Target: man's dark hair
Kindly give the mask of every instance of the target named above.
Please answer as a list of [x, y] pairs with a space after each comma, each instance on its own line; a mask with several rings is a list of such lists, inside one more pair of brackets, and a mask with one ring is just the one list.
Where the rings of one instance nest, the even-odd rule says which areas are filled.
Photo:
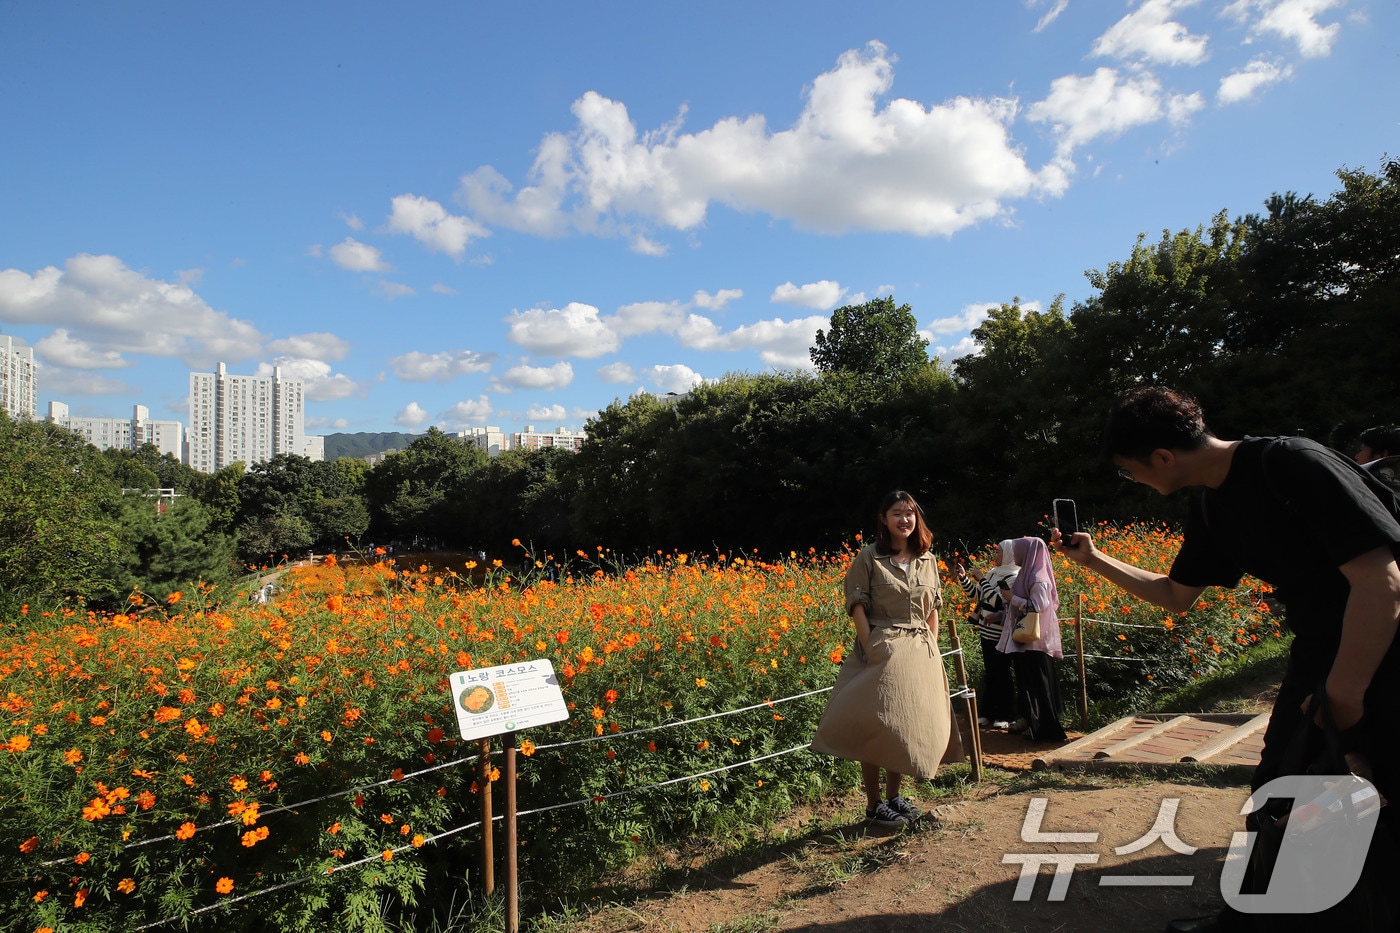
[[1205, 425], [1202, 409], [1198, 401], [1185, 393], [1163, 386], [1147, 386], [1130, 390], [1119, 399], [1110, 414], [1103, 438], [1104, 453], [1109, 457], [1118, 456], [1146, 463], [1155, 449], [1194, 450], [1202, 448], [1213, 435]]
[[1400, 455], [1400, 425], [1391, 424], [1372, 427], [1360, 435], [1360, 442], [1378, 456], [1393, 455]]

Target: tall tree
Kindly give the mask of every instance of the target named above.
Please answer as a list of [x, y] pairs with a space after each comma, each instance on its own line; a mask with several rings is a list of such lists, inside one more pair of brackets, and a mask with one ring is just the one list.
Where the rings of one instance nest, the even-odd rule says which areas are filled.
[[881, 381], [896, 381], [928, 363], [927, 349], [928, 341], [917, 333], [917, 322], [908, 303], [897, 307], [890, 296], [839, 308], [832, 312], [828, 330], [818, 330], [810, 355], [814, 366], [823, 373], [848, 371]]

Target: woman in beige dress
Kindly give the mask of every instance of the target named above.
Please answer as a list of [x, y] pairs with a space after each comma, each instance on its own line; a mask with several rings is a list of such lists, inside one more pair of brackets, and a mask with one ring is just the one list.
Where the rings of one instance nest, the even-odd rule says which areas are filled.
[[[876, 542], [864, 548], [852, 562], [845, 579], [845, 604], [856, 628], [856, 645], [843, 662], [811, 749], [860, 762], [867, 799], [867, 821], [882, 828], [900, 828], [918, 818], [920, 812], [899, 793], [904, 774], [931, 779], [942, 761], [963, 760], [961, 738], [953, 718], [945, 670], [937, 647], [938, 613], [942, 597], [936, 557], [928, 550], [933, 540], [919, 505], [909, 493], [898, 489], [885, 497], [879, 509]], [[884, 796], [881, 792], [880, 768], [885, 769]]]

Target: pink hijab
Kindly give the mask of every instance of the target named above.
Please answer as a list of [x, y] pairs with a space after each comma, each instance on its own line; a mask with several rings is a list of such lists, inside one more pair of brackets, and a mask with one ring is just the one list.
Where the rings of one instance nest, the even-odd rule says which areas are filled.
[[1013, 557], [1020, 570], [1012, 587], [1012, 596], [1034, 603], [1039, 612], [1042, 639], [1023, 645], [1016, 644], [1010, 637], [1015, 626], [1007, 624], [998, 647], [1003, 653], [1030, 650], [1042, 651], [1056, 658], [1062, 657], [1061, 637], [1057, 614], [1059, 599], [1048, 548], [1043, 540], [1035, 537], [1021, 537], [1012, 543]]

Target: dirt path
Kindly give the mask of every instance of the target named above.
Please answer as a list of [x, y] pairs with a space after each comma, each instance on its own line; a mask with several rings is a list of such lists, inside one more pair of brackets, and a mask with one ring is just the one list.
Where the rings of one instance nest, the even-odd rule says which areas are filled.
[[[570, 933], [768, 933], [896, 933], [902, 931], [1057, 933], [1161, 930], [1170, 919], [1213, 913], [1223, 902], [1219, 892], [1220, 874], [1233, 832], [1244, 828], [1240, 812], [1249, 789], [1201, 770], [1199, 780], [1028, 772], [1032, 757], [1044, 748], [1000, 732], [984, 736], [990, 779], [952, 803], [924, 802], [932, 813], [903, 833], [881, 836], [864, 830], [862, 798], [856, 793], [780, 824], [769, 843], [750, 848], [749, 854], [714, 860], [697, 857], [674, 887], [599, 910], [587, 920], [566, 926]], [[1028, 897], [1017, 897], [1021, 863], [1004, 860], [1006, 855], [1077, 854], [1092, 863], [1076, 865], [1061, 898], [1051, 900], [1052, 864], [1041, 868]], [[1115, 853], [1148, 835], [1168, 801], [1175, 801], [1174, 833], [1193, 854], [1181, 854], [1159, 839], [1135, 852]], [[1274, 685], [1251, 684], [1220, 703], [1234, 711], [1264, 711], [1272, 703]], [[1098, 833], [1093, 841], [1023, 841], [1029, 810], [1044, 806], [1041, 833]], [[1189, 884], [1170, 886], [1114, 883], [1123, 877], [1190, 876]]]

